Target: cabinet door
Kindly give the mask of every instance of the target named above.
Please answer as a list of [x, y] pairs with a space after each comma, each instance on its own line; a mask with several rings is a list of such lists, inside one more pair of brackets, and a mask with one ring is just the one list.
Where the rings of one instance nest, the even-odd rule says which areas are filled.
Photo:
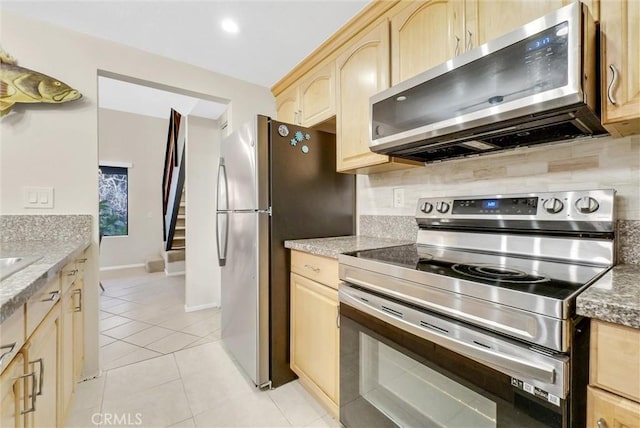
[[[601, 2], [602, 67], [603, 111], [603, 124], [634, 119], [638, 120], [640, 116], [640, 62], [639, 58], [640, 46], [640, 2], [636, 0], [610, 0]], [[637, 121], [635, 132], [639, 131]]]
[[346, 171], [387, 162], [390, 157], [370, 152], [369, 147], [370, 134], [369, 127], [369, 98], [374, 94], [389, 87], [389, 32], [388, 21], [384, 21], [349, 46], [336, 60], [337, 100], [337, 115], [336, 119], [337, 141], [337, 171]]
[[572, 0], [513, 0], [509, 1], [487, 0], [465, 0], [465, 26], [466, 30], [465, 45], [469, 47], [476, 47], [496, 38], [525, 24], [569, 4]]
[[280, 121], [293, 124], [299, 124], [299, 117], [298, 86], [294, 86], [281, 93], [276, 99], [277, 120]]
[[37, 384], [36, 405], [36, 411], [28, 414], [27, 425], [31, 427], [50, 427], [62, 424], [58, 418], [58, 387], [57, 383], [58, 373], [58, 345], [60, 329], [60, 307], [58, 303], [37, 328], [29, 340], [27, 357], [29, 370], [34, 371]]
[[334, 404], [338, 404], [339, 384], [339, 358], [338, 301], [337, 290], [292, 273], [291, 278], [291, 368], [302, 378], [307, 378], [317, 386]]
[[640, 428], [640, 404], [590, 386], [588, 387], [587, 420], [587, 427], [634, 428]]
[[456, 0], [432, 0], [426, 1], [413, 2], [392, 17], [391, 22], [392, 84], [396, 84], [444, 62], [464, 51], [463, 16], [463, 2]]
[[[24, 379], [24, 358], [22, 353], [18, 353], [13, 360], [2, 373], [0, 377], [0, 427], [5, 428], [20, 428], [24, 426], [24, 417], [22, 413], [25, 409], [26, 398], [24, 392], [24, 387], [25, 383]], [[30, 406], [31, 399], [27, 402]]]
[[299, 94], [300, 118], [302, 126], [310, 127], [326, 120], [334, 116], [336, 111], [335, 100], [335, 64], [330, 62], [313, 73], [302, 81], [299, 86]]

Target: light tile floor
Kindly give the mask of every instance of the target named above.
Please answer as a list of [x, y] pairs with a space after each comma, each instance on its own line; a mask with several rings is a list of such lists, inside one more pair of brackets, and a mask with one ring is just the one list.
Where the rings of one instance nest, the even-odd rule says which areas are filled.
[[68, 427], [124, 426], [155, 427], [334, 427], [340, 426], [296, 380], [272, 391], [259, 391], [237, 366], [220, 341], [220, 310], [214, 309], [185, 313], [184, 308], [184, 276], [167, 277], [162, 273], [149, 274], [140, 268], [125, 271], [102, 273], [102, 281], [105, 291], [100, 298], [100, 352], [101, 376], [78, 384], [73, 405], [68, 418]]

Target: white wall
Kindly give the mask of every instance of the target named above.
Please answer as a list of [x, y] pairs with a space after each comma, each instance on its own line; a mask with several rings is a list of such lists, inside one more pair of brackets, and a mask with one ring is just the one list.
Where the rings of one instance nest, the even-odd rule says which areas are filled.
[[217, 170], [219, 154], [220, 134], [218, 122], [188, 115], [186, 126], [186, 175], [185, 179], [186, 197], [186, 272], [185, 309], [189, 311], [220, 306], [220, 269], [218, 265], [216, 242], [216, 200]]
[[[160, 87], [179, 88], [208, 97], [230, 100], [229, 123], [234, 128], [258, 113], [275, 116], [275, 101], [268, 88], [258, 86], [159, 56], [54, 26], [8, 12], [0, 8], [0, 37], [2, 48], [17, 59], [19, 65], [56, 77], [78, 90], [84, 95], [83, 99], [64, 105], [21, 105], [12, 115], [2, 118], [0, 126], [0, 214], [91, 214], [94, 220], [94, 240], [89, 252], [91, 259], [86, 271], [86, 306], [85, 375], [92, 375], [98, 372], [98, 204], [97, 181], [98, 139], [97, 76], [99, 72], [131, 77]], [[53, 186], [55, 190], [55, 205], [53, 209], [36, 211], [23, 208], [21, 188], [27, 186]], [[203, 52], [203, 55], [215, 55], [215, 52]]]
[[161, 186], [166, 145], [169, 111], [165, 119], [100, 108], [98, 112], [99, 132], [99, 160], [129, 163], [133, 165], [128, 171], [128, 236], [103, 237], [100, 252], [100, 268], [143, 264], [151, 256], [159, 257], [163, 242], [163, 230], [162, 195]]
[[[417, 200], [421, 197], [457, 196], [538, 191], [580, 190], [604, 188], [613, 188], [617, 190], [617, 201], [618, 219], [640, 220], [640, 136], [615, 139], [611, 137], [588, 139], [554, 145], [541, 146], [481, 157], [449, 161], [406, 170], [358, 177], [357, 182], [358, 215], [415, 215]], [[401, 207], [393, 207], [393, 188], [405, 188], [405, 204]]]

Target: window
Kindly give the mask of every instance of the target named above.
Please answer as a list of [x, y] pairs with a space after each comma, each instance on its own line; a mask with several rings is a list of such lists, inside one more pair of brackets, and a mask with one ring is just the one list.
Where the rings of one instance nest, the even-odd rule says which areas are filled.
[[99, 166], [99, 222], [101, 234], [105, 236], [124, 236], [128, 235], [128, 169], [123, 167], [105, 166]]

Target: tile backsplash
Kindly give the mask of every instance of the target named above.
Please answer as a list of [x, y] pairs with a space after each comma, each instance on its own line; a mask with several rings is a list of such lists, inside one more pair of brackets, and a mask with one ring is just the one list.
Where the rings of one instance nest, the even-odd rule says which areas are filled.
[[[422, 167], [357, 177], [357, 194], [358, 214], [368, 216], [414, 216], [418, 198], [423, 197], [478, 195], [502, 193], [521, 193], [533, 191], [551, 191], [613, 188], [617, 190], [616, 200], [617, 218], [627, 220], [640, 220], [640, 135], [622, 138], [609, 137], [577, 140], [572, 142], [526, 148], [503, 153], [431, 164]], [[399, 207], [393, 207], [393, 191], [396, 187], [404, 189], [404, 204]], [[362, 227], [368, 226], [362, 222], [359, 226], [362, 235]]]

